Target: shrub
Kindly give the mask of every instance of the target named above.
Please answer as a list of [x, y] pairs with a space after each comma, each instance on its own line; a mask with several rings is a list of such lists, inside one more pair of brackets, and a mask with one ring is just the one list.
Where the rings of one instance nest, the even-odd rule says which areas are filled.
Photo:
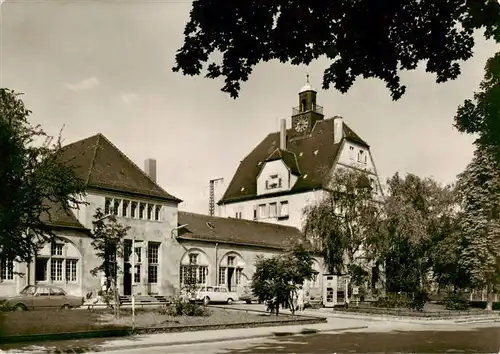
[[469, 306], [469, 301], [459, 294], [456, 293], [452, 293], [448, 295], [442, 300], [447, 310], [463, 311], [468, 310]]
[[411, 298], [408, 294], [404, 293], [389, 293], [384, 297], [379, 297], [373, 304], [374, 307], [389, 308], [410, 308]]
[[425, 291], [419, 290], [415, 292], [414, 291], [413, 296], [408, 308], [418, 311], [423, 311], [425, 304], [429, 299], [428, 295]]
[[205, 307], [199, 304], [195, 303], [188, 302], [178, 299], [170, 304], [164, 306], [157, 310], [160, 314], [175, 317], [180, 316], [184, 316], [201, 317], [210, 315], [210, 311]]

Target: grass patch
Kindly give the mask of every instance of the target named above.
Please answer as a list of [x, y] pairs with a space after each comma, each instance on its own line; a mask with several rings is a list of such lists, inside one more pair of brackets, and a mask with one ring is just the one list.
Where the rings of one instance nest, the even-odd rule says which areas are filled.
[[[76, 310], [9, 312], [0, 313], [0, 337], [61, 334], [61, 339], [68, 339], [62, 334], [94, 332], [92, 331], [121, 330], [117, 335], [125, 335], [132, 327], [131, 309], [123, 309], [120, 319], [115, 319], [112, 312], [103, 309], [101, 310]], [[288, 316], [262, 316], [262, 314], [242, 311], [226, 310], [222, 308], [206, 308], [207, 313], [203, 316], [173, 316], [161, 308], [157, 309], [140, 310], [136, 312], [135, 323], [136, 328], [146, 328], [152, 332], [157, 329], [178, 327], [180, 330], [186, 326], [194, 327], [215, 326], [222, 328], [226, 325], [247, 323], [256, 325], [274, 322], [288, 323], [298, 321]]]

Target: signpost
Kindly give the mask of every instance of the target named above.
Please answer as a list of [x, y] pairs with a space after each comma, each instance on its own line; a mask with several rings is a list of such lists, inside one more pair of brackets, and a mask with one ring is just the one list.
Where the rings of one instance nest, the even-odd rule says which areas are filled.
[[[132, 257], [131, 262], [132, 292], [132, 328], [134, 331], [135, 327], [135, 295], [136, 297], [135, 288], [135, 282], [136, 262], [136, 247], [137, 243], [142, 251], [143, 242], [141, 240], [136, 242], [135, 235], [133, 235], [132, 242]], [[139, 273], [139, 277], [140, 279], [140, 275]]]

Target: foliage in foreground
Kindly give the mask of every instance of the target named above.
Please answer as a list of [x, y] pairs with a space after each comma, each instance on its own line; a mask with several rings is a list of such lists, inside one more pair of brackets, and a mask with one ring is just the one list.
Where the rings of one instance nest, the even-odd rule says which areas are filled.
[[[225, 78], [225, 84], [222, 89], [234, 98], [238, 96], [241, 82], [247, 81], [257, 63], [277, 60], [295, 65], [308, 64], [313, 60], [325, 56], [331, 65], [324, 71], [323, 88], [328, 89], [332, 83], [338, 91], [346, 93], [357, 78], [377, 78], [384, 81], [395, 101], [405, 93], [406, 87], [400, 81], [399, 72], [416, 69], [419, 63], [425, 62], [427, 72], [434, 73], [438, 83], [457, 78], [461, 74], [460, 63], [472, 57], [475, 43], [473, 34], [476, 29], [482, 29], [486, 38], [493, 38], [500, 43], [500, 4], [495, 0], [471, 1], [456, 0], [440, 1], [422, 1], [406, 0], [390, 2], [368, 1], [340, 1], [320, 0], [312, 2], [295, 0], [287, 1], [272, 0], [262, 1], [201, 0], [193, 2], [189, 20], [184, 31], [184, 45], [177, 51], [175, 71], [181, 71], [186, 75], [200, 75], [204, 70], [207, 78]], [[207, 68], [203, 65], [211, 61]]]
[[467, 269], [467, 275], [471, 283], [471, 288], [480, 290], [487, 289], [488, 295], [488, 309], [492, 308], [492, 293], [500, 291], [500, 165], [496, 159], [494, 148], [478, 144], [473, 160], [459, 177], [457, 187], [461, 201], [462, 209], [460, 220], [461, 240], [459, 249], [460, 255], [458, 263], [463, 269]]
[[[315, 272], [312, 266], [313, 262], [312, 254], [301, 245], [296, 245], [285, 253], [266, 258], [262, 256], [258, 256], [255, 264], [256, 269], [253, 275], [251, 289], [261, 302], [275, 298], [279, 304], [288, 302], [291, 293], [296, 291], [298, 285], [304, 284], [305, 280], [311, 280]], [[277, 316], [279, 313], [279, 306], [275, 308]], [[295, 311], [292, 307], [292, 313]]]
[[31, 111], [26, 108], [18, 93], [7, 89], [0, 89], [0, 259], [30, 262], [37, 253], [41, 245], [52, 240], [56, 236], [49, 225], [53, 220], [53, 213], [58, 209], [70, 214], [72, 208], [76, 208], [82, 203], [81, 199], [85, 192], [85, 183], [76, 176], [70, 162], [64, 159], [60, 138], [56, 141], [45, 133], [39, 126], [32, 126], [28, 121]]
[[370, 250], [369, 243], [374, 237], [378, 226], [381, 209], [379, 203], [374, 200], [373, 189], [365, 173], [349, 169], [338, 169], [328, 182], [328, 188], [324, 198], [304, 209], [305, 225], [304, 229], [306, 238], [322, 256], [329, 274], [349, 274], [351, 278], [351, 283], [361, 287], [368, 279], [368, 272], [364, 269], [373, 259], [372, 254], [360, 253], [361, 250]]
[[103, 273], [106, 280], [105, 289], [98, 294], [103, 298], [109, 308], [114, 302], [115, 314], [118, 318], [120, 312], [119, 305], [119, 294], [117, 286], [117, 279], [120, 267], [118, 263], [118, 258], [123, 257], [124, 247], [124, 240], [130, 227], [121, 225], [113, 214], [105, 215], [99, 207], [94, 214], [93, 228], [91, 235], [91, 244], [97, 257], [101, 260], [101, 264], [89, 271], [94, 276], [99, 276]]
[[376, 302], [372, 305], [376, 307], [387, 308], [406, 308], [417, 311], [423, 311], [425, 304], [429, 299], [427, 295], [424, 291], [418, 291], [411, 293], [388, 293], [384, 296], [379, 298]]
[[205, 317], [210, 315], [210, 311], [208, 308], [197, 303], [185, 301], [182, 299], [178, 298], [172, 303], [164, 306], [159, 309], [160, 314], [174, 317], [183, 316], [201, 317]]

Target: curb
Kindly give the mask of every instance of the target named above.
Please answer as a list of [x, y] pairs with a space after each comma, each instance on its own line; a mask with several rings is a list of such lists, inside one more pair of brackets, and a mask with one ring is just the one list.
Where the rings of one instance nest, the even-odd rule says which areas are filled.
[[[147, 349], [147, 348], [166, 347], [197, 344], [205, 344], [219, 342], [223, 342], [247, 340], [253, 339], [264, 338], [285, 337], [301, 335], [307, 335], [319, 333], [329, 333], [353, 330], [364, 329], [368, 328], [368, 326], [357, 326], [355, 327], [350, 327], [318, 330], [314, 330], [314, 332], [300, 333], [302, 332], [273, 332], [269, 334], [263, 334], [247, 336], [240, 336], [228, 338], [218, 338], [199, 340], [182, 341], [167, 343], [154, 343], [139, 345], [141, 344], [101, 348], [90, 348], [95, 352], [103, 352], [127, 350], [142, 348]], [[307, 330], [307, 328], [303, 328], [303, 330]], [[74, 350], [78, 350], [78, 348], [74, 348]], [[58, 352], [56, 351], [52, 353]]]

